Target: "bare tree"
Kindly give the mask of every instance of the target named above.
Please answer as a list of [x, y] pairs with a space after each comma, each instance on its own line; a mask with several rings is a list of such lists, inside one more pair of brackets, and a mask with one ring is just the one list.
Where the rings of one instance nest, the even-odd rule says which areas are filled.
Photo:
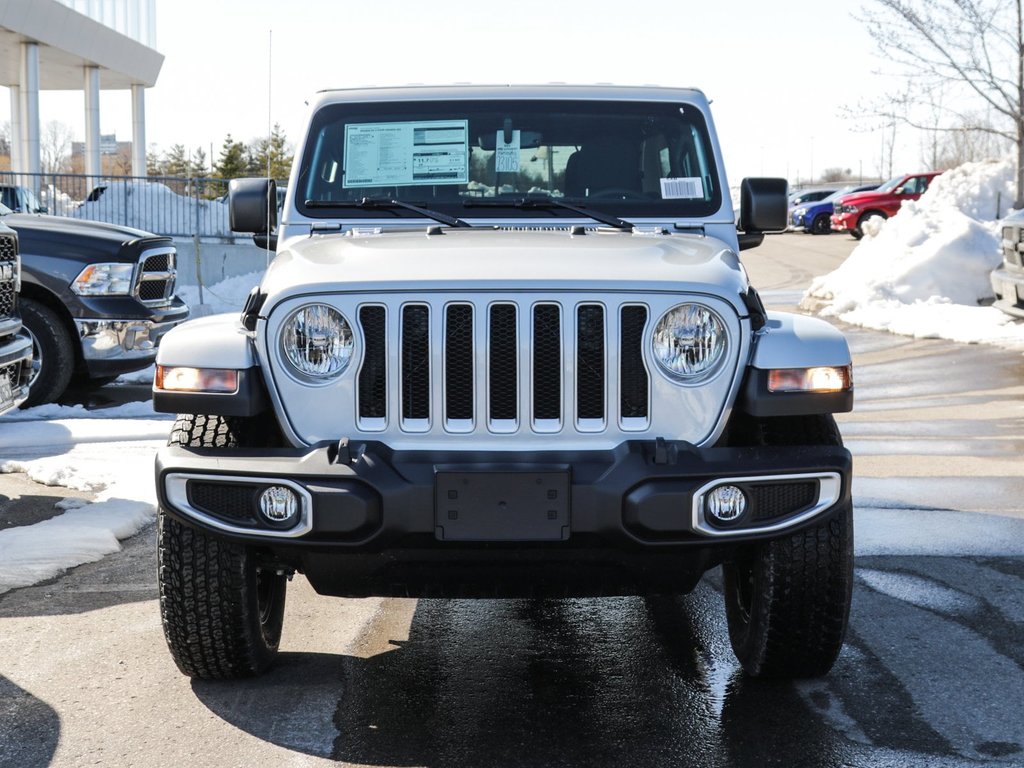
[[[929, 100], [943, 104], [942, 110], [953, 119], [952, 127], [942, 130], [987, 133], [1009, 139], [1017, 148], [1016, 208], [1024, 208], [1024, 34], [1023, 0], [872, 0], [863, 10], [863, 21], [882, 54], [909, 78], [908, 100], [917, 103]], [[909, 109], [898, 115], [895, 108], [892, 115], [917, 128], [936, 129], [915, 118]], [[980, 103], [987, 107], [997, 122], [995, 126], [976, 121], [976, 106]], [[941, 92], [947, 97], [938, 101], [935, 96]]]
[[46, 173], [60, 173], [69, 171], [70, 151], [73, 134], [71, 128], [62, 122], [56, 120], [47, 122], [42, 133], [40, 148], [42, 171]]

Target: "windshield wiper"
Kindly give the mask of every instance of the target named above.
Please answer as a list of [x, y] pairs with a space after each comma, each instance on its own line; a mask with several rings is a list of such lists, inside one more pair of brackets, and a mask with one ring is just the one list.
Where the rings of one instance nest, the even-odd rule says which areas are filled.
[[632, 223], [607, 213], [599, 212], [583, 206], [573, 204], [552, 198], [518, 198], [516, 199], [492, 199], [466, 200], [462, 203], [464, 207], [510, 207], [520, 209], [564, 209], [578, 213], [599, 222], [618, 229], [630, 230], [634, 227]]
[[328, 209], [341, 208], [384, 209], [392, 209], [396, 208], [409, 210], [452, 227], [472, 227], [469, 223], [459, 218], [455, 217], [407, 202], [395, 199], [383, 198], [369, 198], [365, 197], [359, 200], [346, 201], [334, 200], [306, 200], [304, 205], [308, 208], [324, 208]]

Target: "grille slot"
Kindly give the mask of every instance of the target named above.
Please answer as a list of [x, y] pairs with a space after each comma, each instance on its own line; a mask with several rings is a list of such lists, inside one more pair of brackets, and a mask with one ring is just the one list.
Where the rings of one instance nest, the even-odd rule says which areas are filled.
[[577, 379], [576, 383], [577, 409], [577, 419], [582, 420], [603, 420], [605, 416], [605, 344], [604, 309], [599, 305], [583, 305], [577, 308], [577, 348], [576, 357]]
[[386, 309], [381, 306], [365, 306], [360, 309], [359, 319], [363, 335], [364, 357], [358, 380], [359, 396], [359, 415], [361, 419], [385, 419], [387, 415], [386, 401], [387, 397], [386, 328]]
[[626, 306], [621, 309], [620, 352], [620, 414], [623, 419], [647, 419], [649, 412], [649, 380], [643, 357], [642, 343], [644, 328], [647, 321], [647, 308], [642, 306]]
[[517, 323], [517, 310], [514, 304], [497, 304], [490, 307], [489, 364], [489, 384], [490, 412], [489, 417], [491, 421], [514, 421], [518, 418], [517, 399], [518, 366]]
[[429, 309], [422, 305], [408, 305], [403, 308], [402, 317], [402, 418], [407, 421], [420, 420], [425, 421], [430, 419], [430, 354]]
[[445, 382], [446, 416], [447, 421], [471, 421], [474, 416], [473, 308], [467, 304], [453, 304], [446, 307], [445, 330]]
[[538, 304], [533, 309], [533, 417], [535, 421], [556, 421], [561, 419], [561, 349], [560, 308], [553, 304]]

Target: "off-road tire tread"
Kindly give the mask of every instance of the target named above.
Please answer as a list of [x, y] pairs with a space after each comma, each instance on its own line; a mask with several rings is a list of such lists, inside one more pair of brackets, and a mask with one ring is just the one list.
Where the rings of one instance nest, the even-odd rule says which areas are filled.
[[[800, 678], [822, 676], [831, 669], [843, 645], [851, 601], [853, 580], [853, 539], [852, 506], [848, 501], [845, 507], [827, 521], [787, 537], [756, 545], [748, 552], [754, 572], [754, 595], [751, 601], [752, 619], [747, 622], [734, 599], [738, 571], [727, 565], [724, 569], [727, 619], [734, 652], [748, 674], [758, 677]], [[763, 419], [757, 420], [757, 442], [766, 445], [842, 445], [842, 439], [832, 416], [807, 416]]]
[[[285, 576], [267, 574], [277, 591], [273, 615], [267, 625], [261, 627], [257, 596], [257, 576], [255, 554], [251, 548], [211, 536], [200, 530], [181, 524], [161, 509], [158, 514], [159, 595], [163, 628], [172, 657], [181, 671], [192, 677], [207, 679], [241, 678], [260, 674], [273, 662], [279, 646], [285, 597]], [[219, 448], [239, 447], [239, 434], [251, 426], [245, 419], [229, 419], [217, 416], [187, 415], [178, 417], [168, 443], [192, 447]]]

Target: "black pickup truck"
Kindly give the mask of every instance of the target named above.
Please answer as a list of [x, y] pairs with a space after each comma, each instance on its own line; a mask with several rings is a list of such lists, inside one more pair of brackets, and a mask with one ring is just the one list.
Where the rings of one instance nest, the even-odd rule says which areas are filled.
[[188, 318], [189, 308], [176, 294], [176, 250], [171, 239], [121, 226], [46, 215], [16, 214], [0, 204], [0, 221], [18, 234], [22, 267], [20, 307], [23, 324], [32, 342], [33, 357], [27, 406], [56, 401], [73, 380], [94, 381], [109, 379], [153, 364], [159, 342], [165, 333]]

